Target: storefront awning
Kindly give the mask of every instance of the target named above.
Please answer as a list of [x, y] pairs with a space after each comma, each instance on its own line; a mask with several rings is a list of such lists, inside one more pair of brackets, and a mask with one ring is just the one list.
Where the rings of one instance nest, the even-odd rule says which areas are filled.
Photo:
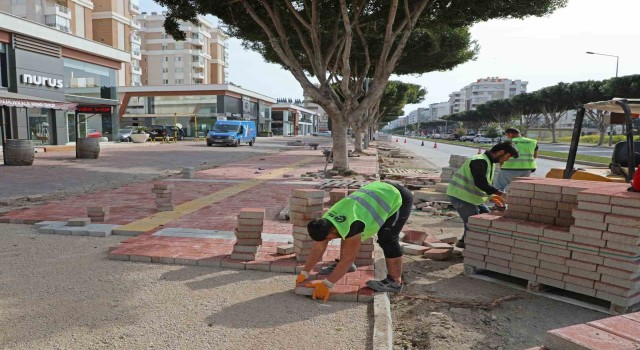
[[43, 108], [47, 109], [70, 110], [75, 110], [77, 104], [73, 103], [63, 102], [35, 97], [14, 93], [4, 91], [0, 91], [0, 106], [4, 106], [26, 108]]

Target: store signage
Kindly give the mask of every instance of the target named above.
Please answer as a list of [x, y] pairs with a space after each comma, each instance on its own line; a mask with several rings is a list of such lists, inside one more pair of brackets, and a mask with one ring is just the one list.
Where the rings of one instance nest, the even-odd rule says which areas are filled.
[[63, 79], [58, 79], [47, 77], [28, 74], [21, 74], [21, 80], [23, 84], [28, 84], [38, 86], [46, 86], [58, 89], [59, 88], [63, 88], [64, 84]]
[[82, 113], [111, 113], [112, 111], [111, 107], [109, 106], [78, 106], [76, 109], [77, 112]]

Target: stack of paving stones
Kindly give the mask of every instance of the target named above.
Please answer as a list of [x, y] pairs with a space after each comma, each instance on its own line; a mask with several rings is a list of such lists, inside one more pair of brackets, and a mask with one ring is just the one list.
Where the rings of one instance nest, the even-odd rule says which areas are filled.
[[540, 346], [528, 349], [526, 350], [557, 350], [592, 349], [614, 349], [618, 350], [625, 349], [640, 349], [640, 313], [637, 312], [629, 314], [607, 318], [547, 331], [547, 335], [544, 346]]
[[453, 175], [462, 165], [466, 161], [467, 157], [458, 155], [451, 155], [450, 158], [448, 167], [442, 167], [442, 173], [440, 177], [442, 182], [450, 182]]
[[360, 266], [373, 265], [374, 263], [374, 241], [372, 237], [366, 240], [361, 242], [361, 247], [359, 251], [356, 256], [355, 262], [356, 266]]
[[328, 206], [331, 206], [335, 204], [340, 200], [344, 198], [348, 195], [348, 190], [346, 189], [332, 189], [329, 194], [330, 196], [329, 203], [328, 201]]
[[158, 211], [170, 211], [174, 210], [174, 206], [173, 202], [172, 197], [173, 184], [163, 184], [155, 183], [152, 191], [156, 196], [156, 203]]
[[194, 177], [195, 175], [195, 167], [184, 167], [181, 174], [182, 174], [182, 177], [186, 179], [190, 179]]
[[[509, 206], [504, 215], [484, 214], [471, 217], [469, 221], [469, 231], [465, 240], [466, 248], [463, 254], [467, 273], [473, 273], [476, 267], [528, 280], [529, 289], [542, 291], [547, 285], [611, 302], [610, 313], [620, 313], [632, 310], [640, 301], [640, 214], [640, 193], [627, 192], [628, 184], [622, 184], [554, 179], [522, 180], [512, 182], [513, 189], [531, 192], [529, 206], [532, 210], [527, 220], [513, 218], [509, 213], [512, 209], [512, 195], [508, 200]], [[569, 201], [562, 201], [564, 196], [574, 196], [576, 203], [569, 203], [574, 222], [570, 225], [560, 220], [550, 224], [541, 212], [532, 212], [536, 208], [541, 209], [534, 200], [546, 198], [548, 202], [558, 205]], [[566, 211], [556, 207], [557, 216]], [[519, 201], [525, 196], [516, 196]]]
[[574, 219], [571, 212], [578, 207], [577, 195], [582, 191], [588, 189], [607, 186], [604, 182], [582, 181], [540, 178], [520, 178], [510, 184], [507, 200], [509, 210], [505, 211], [505, 217], [543, 223], [553, 225], [568, 227], [574, 224]]
[[306, 262], [314, 242], [308, 234], [307, 225], [310, 220], [322, 217], [323, 212], [324, 190], [300, 189], [293, 189], [290, 201], [290, 220], [293, 225], [294, 251], [298, 262]]
[[102, 207], [99, 206], [95, 207], [88, 207], [87, 210], [88, 217], [91, 221], [92, 222], [103, 222], [109, 220], [110, 216], [110, 211], [109, 207]]
[[240, 210], [238, 217], [238, 226], [235, 231], [236, 241], [231, 254], [230, 258], [234, 260], [251, 261], [255, 260], [258, 252], [262, 244], [262, 235], [265, 213], [265, 209], [255, 208], [245, 208]]

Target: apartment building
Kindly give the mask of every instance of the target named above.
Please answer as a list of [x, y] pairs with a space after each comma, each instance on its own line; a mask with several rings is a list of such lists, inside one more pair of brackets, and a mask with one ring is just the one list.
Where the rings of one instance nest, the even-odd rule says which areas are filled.
[[449, 106], [449, 102], [441, 102], [437, 103], [433, 103], [429, 105], [429, 112], [430, 116], [429, 120], [433, 121], [438, 120], [447, 115], [450, 114]]
[[507, 78], [491, 77], [486, 78], [482, 78], [466, 86], [460, 90], [449, 95], [450, 113], [456, 113], [466, 111], [475, 110], [478, 106], [493, 100], [507, 99], [527, 91], [527, 86], [528, 82], [520, 80], [512, 80]]
[[136, 18], [141, 22], [142, 52], [142, 67], [143, 85], [180, 85], [203, 84], [225, 84], [227, 75], [226, 70], [228, 56], [226, 42], [228, 38], [220, 29], [215, 27], [203, 17], [199, 16], [196, 23], [182, 22], [179, 27], [186, 35], [185, 41], [176, 41], [164, 31], [165, 13], [152, 12], [148, 14], [144, 12]]
[[94, 8], [94, 3], [90, 0], [2, 0], [0, 3], [0, 12], [5, 12], [21, 18], [45, 25], [63, 32], [72, 34], [87, 39], [92, 39], [93, 34], [92, 27], [92, 12]]
[[142, 80], [140, 67], [141, 53], [141, 44], [140, 37], [138, 33], [141, 28], [140, 22], [135, 19], [135, 16], [141, 13], [140, 9], [139, 0], [93, 0], [94, 7], [92, 13], [93, 40], [109, 45], [117, 49], [123, 50], [131, 53], [131, 63], [126, 65], [119, 73], [121, 82], [125, 85], [141, 85]]
[[118, 81], [120, 85], [141, 85], [140, 52], [140, 38], [137, 32], [140, 28], [140, 23], [133, 18], [140, 13], [139, 0], [0, 0], [0, 12], [5, 12], [21, 18], [45, 25], [51, 28], [83, 38], [99, 42], [120, 50], [131, 52], [131, 60], [118, 70], [119, 77]]

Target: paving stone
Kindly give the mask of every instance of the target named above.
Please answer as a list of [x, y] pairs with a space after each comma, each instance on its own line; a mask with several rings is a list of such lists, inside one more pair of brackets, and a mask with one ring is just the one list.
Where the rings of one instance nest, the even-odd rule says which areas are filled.
[[175, 257], [177, 258], [174, 258], [174, 264], [179, 265], [186, 265], [193, 266], [198, 265], [198, 259], [194, 259], [182, 258]]
[[425, 251], [423, 255], [423, 257], [432, 259], [433, 260], [445, 260], [451, 257], [452, 255], [452, 250], [450, 249], [430, 249], [426, 251]]
[[629, 340], [601, 330], [589, 325], [582, 324], [562, 328], [553, 330], [547, 332], [547, 338], [545, 345], [551, 349], [574, 350], [592, 350], [605, 349], [628, 350], [634, 350], [640, 348], [640, 343]]
[[66, 226], [66, 222], [50, 222], [50, 224], [41, 227], [37, 229], [38, 232], [44, 234], [55, 234], [55, 230]]

